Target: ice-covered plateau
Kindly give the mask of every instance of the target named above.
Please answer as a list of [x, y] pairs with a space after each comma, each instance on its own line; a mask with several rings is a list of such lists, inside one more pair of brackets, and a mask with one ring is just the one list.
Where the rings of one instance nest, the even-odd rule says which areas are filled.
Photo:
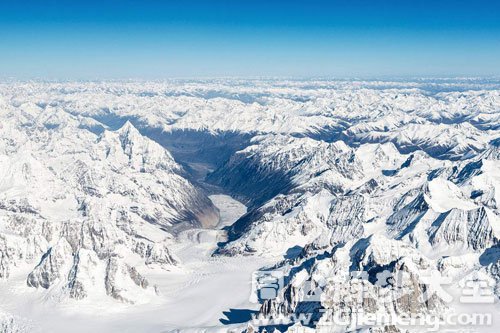
[[[80, 304], [128, 304], [123, 313], [155, 303], [155, 310], [177, 301], [179, 314], [188, 319], [191, 304], [200, 303], [216, 306], [249, 305], [240, 295], [250, 296], [249, 278], [240, 284], [249, 288], [223, 297], [201, 289], [211, 286], [201, 282], [207, 276], [217, 282], [222, 272], [235, 271], [232, 265], [259, 264], [258, 269], [284, 272], [284, 284], [276, 296], [250, 308], [263, 318], [312, 315], [313, 321], [278, 325], [250, 322], [251, 318], [223, 320], [223, 312], [197, 326], [171, 324], [173, 318], [137, 321], [133, 325], [135, 331], [161, 331], [177, 329], [227, 332], [282, 331], [295, 332], [335, 332], [356, 331], [383, 332], [426, 331], [421, 327], [402, 327], [391, 324], [348, 326], [330, 323], [333, 316], [351, 319], [358, 313], [412, 317], [431, 315], [441, 317], [464, 309], [446, 293], [456, 294], [469, 278], [482, 279], [492, 286], [495, 302], [488, 309], [493, 315], [493, 325], [474, 329], [495, 332], [500, 325], [500, 310], [496, 304], [500, 293], [500, 161], [500, 81], [474, 79], [417, 80], [413, 81], [223, 80], [145, 82], [5, 82], [0, 85], [0, 295], [21, 279], [25, 288], [18, 295], [37, 294], [35, 308], [50, 303], [76, 309]], [[0, 332], [24, 332], [40, 326], [36, 318], [20, 317], [14, 307], [0, 306]], [[194, 266], [197, 276], [186, 283], [193, 291], [191, 301], [177, 300], [176, 294], [150, 281], [174, 281]], [[217, 192], [230, 195], [247, 205], [247, 212], [234, 214], [234, 221], [220, 213], [227, 207], [208, 196]], [[380, 281], [381, 273], [401, 277], [402, 289]], [[429, 282], [429, 276], [447, 278], [449, 289], [441, 290]], [[352, 293], [353, 286], [362, 286], [365, 294], [361, 304]], [[96, 331], [111, 331], [119, 326], [96, 325]]]

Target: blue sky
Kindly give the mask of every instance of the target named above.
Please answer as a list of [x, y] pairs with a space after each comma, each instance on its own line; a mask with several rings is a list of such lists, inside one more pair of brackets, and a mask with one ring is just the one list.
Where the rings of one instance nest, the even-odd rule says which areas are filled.
[[0, 77], [67, 79], [198, 77], [215, 76], [298, 76], [370, 77], [405, 76], [500, 76], [500, 1], [398, 0], [295, 1], [225, 0], [200, 1], [194, 0], [163, 1], [155, 0], [132, 1], [128, 0], [75, 1], [31, 0], [16, 1], [0, 0]]

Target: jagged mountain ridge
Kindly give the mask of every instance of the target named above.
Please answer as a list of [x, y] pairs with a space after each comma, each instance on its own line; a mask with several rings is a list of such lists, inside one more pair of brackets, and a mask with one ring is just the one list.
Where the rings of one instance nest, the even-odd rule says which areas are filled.
[[147, 294], [154, 298], [155, 291], [135, 268], [138, 263], [168, 269], [179, 262], [167, 247], [177, 230], [194, 226], [209, 226], [218, 223], [218, 211], [204, 194], [183, 177], [185, 173], [164, 148], [144, 136], [129, 122], [116, 131], [105, 131], [98, 136], [80, 127], [79, 119], [60, 110], [49, 116], [42, 111], [31, 109], [29, 114], [8, 114], [1, 126], [11, 129], [1, 157], [0, 202], [2, 223], [0, 227], [0, 278], [8, 279], [17, 266], [30, 265], [34, 267], [27, 277], [28, 286], [47, 289], [51, 297], [82, 299], [89, 297], [111, 297], [124, 302], [145, 302]]
[[[281, 253], [298, 246], [302, 249], [297, 256], [278, 265], [289, 274], [288, 281], [278, 298], [263, 304], [260, 314], [273, 317], [283, 315], [311, 313], [317, 318], [318, 327], [327, 323], [330, 315], [352, 312], [359, 305], [346, 303], [349, 292], [349, 274], [353, 269], [367, 272], [387, 269], [394, 274], [406, 274], [402, 285], [418, 286], [411, 295], [398, 296], [398, 290], [380, 289], [375, 280], [360, 280], [372, 294], [372, 302], [363, 303], [364, 311], [372, 314], [421, 315], [428, 313], [441, 314], [452, 311], [439, 295], [424, 304], [418, 301], [427, 288], [419, 276], [430, 270], [452, 278], [455, 287], [468, 276], [482, 273], [485, 280], [498, 280], [497, 266], [500, 229], [497, 201], [500, 169], [497, 153], [498, 146], [495, 139], [484, 152], [473, 159], [457, 162], [437, 160], [422, 152], [402, 155], [392, 146], [378, 144], [361, 146], [350, 165], [357, 165], [356, 173], [349, 170], [324, 177], [325, 172], [316, 173], [314, 167], [306, 163], [297, 170], [292, 166], [291, 186], [233, 226], [233, 239], [222, 247], [219, 253], [229, 255], [248, 254], [265, 256]], [[344, 254], [358, 238], [365, 239], [369, 247], [386, 257], [376, 268], [363, 267], [362, 260], [375, 260], [372, 254], [355, 255], [346, 261]], [[266, 171], [282, 158], [267, 156], [258, 161], [268, 165], [254, 167], [254, 172]], [[333, 164], [334, 169], [338, 172], [342, 154], [337, 153], [338, 159], [333, 162], [323, 157], [322, 162]], [[286, 148], [280, 147], [278, 142], [271, 154], [286, 154]], [[389, 297], [389, 302], [382, 307], [377, 304], [381, 294]], [[312, 151], [319, 156], [323, 155], [320, 142]], [[311, 300], [310, 292], [311, 283], [317, 297]], [[420, 265], [426, 261], [425, 267], [414, 267], [410, 260]], [[338, 180], [351, 179], [347, 187]], [[412, 254], [402, 253], [400, 246], [407, 248]], [[346, 288], [345, 294], [339, 294], [338, 287]], [[337, 327], [334, 331], [341, 332], [347, 328]], [[396, 250], [387, 245], [396, 242]], [[311, 198], [325, 198], [314, 200], [311, 207]], [[338, 262], [345, 262], [344, 266], [339, 266]], [[498, 297], [498, 283], [495, 289]], [[301, 156], [309, 156], [305, 151]], [[266, 152], [265, 147], [258, 151]]]

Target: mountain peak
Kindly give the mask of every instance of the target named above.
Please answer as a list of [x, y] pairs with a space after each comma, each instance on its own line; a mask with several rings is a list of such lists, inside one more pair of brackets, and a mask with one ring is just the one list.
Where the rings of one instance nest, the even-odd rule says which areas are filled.
[[129, 138], [142, 136], [137, 128], [128, 120], [122, 125], [122, 127], [115, 131], [121, 136], [119, 137], [129, 137]]

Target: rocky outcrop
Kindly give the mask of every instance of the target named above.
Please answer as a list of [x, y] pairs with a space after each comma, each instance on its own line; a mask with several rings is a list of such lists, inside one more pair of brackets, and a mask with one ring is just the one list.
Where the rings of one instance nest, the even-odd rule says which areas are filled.
[[27, 281], [28, 286], [37, 288], [39, 287], [47, 289], [55, 283], [61, 281], [65, 281], [67, 273], [70, 269], [73, 258], [73, 255], [71, 247], [67, 241], [63, 238], [61, 238], [56, 245], [50, 248], [43, 256], [40, 262], [28, 276]]
[[428, 231], [431, 244], [436, 245], [446, 244], [454, 246], [464, 247], [473, 251], [483, 250], [493, 245], [498, 243], [498, 238], [494, 231], [485, 208], [479, 208], [466, 211], [458, 209], [453, 209], [445, 213], [440, 214]]
[[34, 327], [25, 319], [13, 316], [0, 310], [0, 332], [5, 333], [25, 333], [34, 331]]
[[429, 280], [423, 279], [425, 274], [438, 273], [434, 263], [420, 254], [418, 250], [400, 241], [395, 241], [379, 236], [373, 236], [354, 242], [349, 242], [343, 246], [335, 248], [331, 254], [319, 254], [314, 257], [301, 259], [288, 268], [283, 267], [286, 273], [286, 284], [276, 299], [268, 300], [263, 303], [260, 314], [274, 319], [280, 316], [307, 314], [316, 320], [315, 325], [320, 333], [322, 326], [337, 331], [357, 328], [350, 326], [341, 327], [338, 322], [356, 323], [356, 315], [368, 315], [414, 317], [430, 314], [440, 315], [447, 309], [446, 297], [433, 287]]

